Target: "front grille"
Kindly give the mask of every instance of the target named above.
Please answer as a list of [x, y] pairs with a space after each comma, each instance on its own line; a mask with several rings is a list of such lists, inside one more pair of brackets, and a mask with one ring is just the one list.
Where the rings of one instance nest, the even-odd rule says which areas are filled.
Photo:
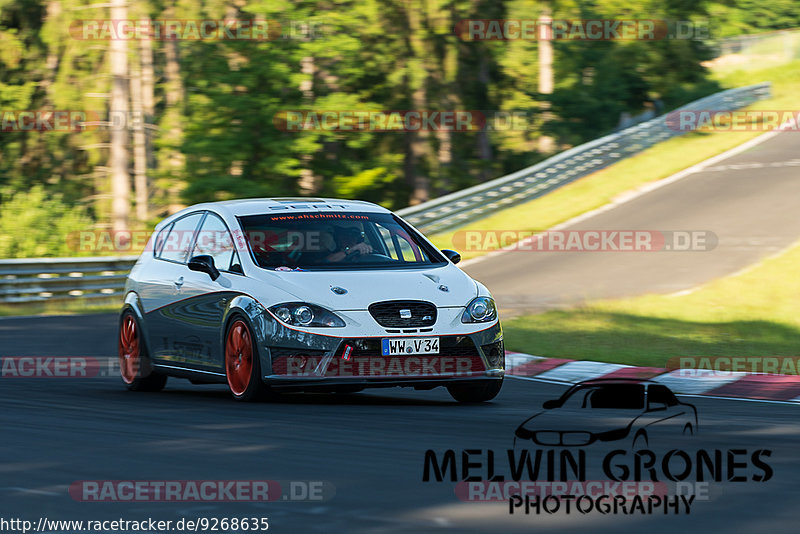
[[437, 314], [437, 308], [431, 303], [423, 301], [399, 301], [387, 301], [375, 303], [369, 306], [369, 312], [380, 325], [389, 328], [400, 328], [423, 327], [432, 326], [436, 322]]

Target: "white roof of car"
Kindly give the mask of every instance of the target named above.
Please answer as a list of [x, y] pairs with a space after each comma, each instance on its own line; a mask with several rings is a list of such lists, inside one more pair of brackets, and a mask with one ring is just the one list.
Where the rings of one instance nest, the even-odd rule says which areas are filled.
[[196, 211], [209, 209], [219, 212], [227, 211], [230, 215], [235, 216], [296, 212], [349, 211], [384, 213], [390, 212], [385, 208], [367, 201], [304, 197], [287, 197], [285, 198], [263, 198], [241, 199], [197, 204], [186, 208], [172, 217]]

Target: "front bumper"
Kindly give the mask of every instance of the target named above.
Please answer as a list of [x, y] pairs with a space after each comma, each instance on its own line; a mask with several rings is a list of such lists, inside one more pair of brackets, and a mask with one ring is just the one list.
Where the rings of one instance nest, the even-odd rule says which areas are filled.
[[392, 335], [343, 338], [298, 332], [289, 338], [281, 335], [279, 340], [274, 337], [267, 341], [272, 343], [265, 347], [271, 370], [263, 376], [264, 382], [275, 388], [314, 389], [336, 388], [340, 386], [353, 388], [407, 386], [424, 389], [461, 382], [470, 382], [502, 379], [504, 375], [504, 353], [501, 325], [497, 322], [482, 330], [467, 334], [448, 334], [441, 332], [426, 332], [406, 337], [440, 337], [439, 355], [423, 355], [382, 356], [381, 341], [384, 337], [397, 337]]

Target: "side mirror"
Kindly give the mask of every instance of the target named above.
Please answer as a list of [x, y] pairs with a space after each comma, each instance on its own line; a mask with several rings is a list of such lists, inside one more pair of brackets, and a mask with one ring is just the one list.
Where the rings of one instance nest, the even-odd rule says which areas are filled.
[[188, 268], [193, 271], [207, 273], [211, 278], [213, 282], [220, 276], [220, 272], [215, 266], [213, 257], [209, 255], [199, 255], [191, 258], [188, 263]]
[[662, 402], [652, 402], [648, 404], [648, 411], [659, 411], [666, 410], [667, 408], [667, 404]]
[[557, 399], [550, 399], [552, 400], [545, 401], [542, 405], [544, 409], [551, 409], [558, 408], [559, 404]]
[[440, 251], [454, 264], [456, 264], [460, 262], [461, 258], [460, 254], [456, 251], [447, 249], [444, 249]]

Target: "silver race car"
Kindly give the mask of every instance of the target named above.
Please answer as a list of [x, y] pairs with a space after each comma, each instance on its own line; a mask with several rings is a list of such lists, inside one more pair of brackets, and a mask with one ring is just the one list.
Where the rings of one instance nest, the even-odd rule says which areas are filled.
[[252, 199], [192, 205], [158, 224], [147, 247], [129, 274], [119, 328], [119, 352], [122, 378], [130, 390], [162, 390], [169, 376], [186, 378], [195, 383], [227, 383], [235, 399], [252, 400], [285, 390], [356, 391], [368, 387], [408, 386], [423, 390], [445, 385], [456, 401], [479, 402], [493, 399], [501, 389], [504, 373], [504, 348], [497, 310], [488, 290], [454, 265], [461, 259], [455, 251], [438, 250], [416, 230], [387, 209], [364, 201], [305, 199]]

